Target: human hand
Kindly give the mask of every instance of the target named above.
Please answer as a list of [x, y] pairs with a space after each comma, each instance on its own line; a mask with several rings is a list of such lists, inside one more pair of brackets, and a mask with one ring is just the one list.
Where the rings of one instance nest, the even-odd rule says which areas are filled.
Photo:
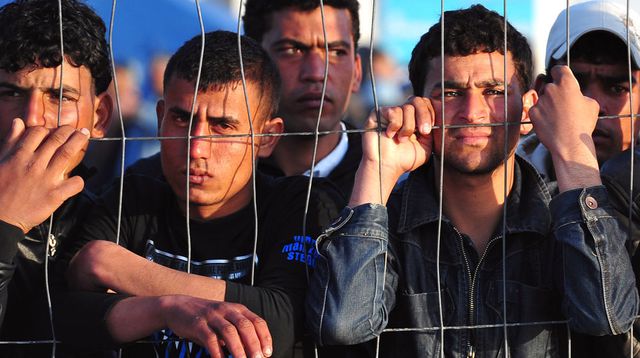
[[[356, 178], [356, 182], [349, 205], [353, 207], [365, 203], [376, 202], [385, 203], [393, 187], [401, 175], [417, 168], [427, 162], [431, 154], [432, 146], [431, 130], [435, 119], [435, 114], [430, 100], [422, 97], [412, 97], [404, 105], [393, 107], [385, 107], [380, 109], [380, 124], [384, 131], [379, 135], [374, 130], [363, 133], [363, 157]], [[378, 128], [376, 112], [372, 112], [368, 119], [366, 129], [372, 129]], [[382, 186], [383, 198], [374, 197], [374, 196]]]
[[595, 100], [582, 95], [579, 84], [568, 66], [555, 66], [550, 70], [554, 82], [546, 84], [540, 92], [538, 102], [530, 109], [529, 114], [538, 138], [550, 151], [554, 155], [564, 158], [586, 150], [593, 152], [595, 158], [595, 149], [591, 136], [595, 128], [599, 111], [599, 105]]
[[206, 348], [209, 352], [212, 358], [224, 358], [223, 348], [224, 346], [233, 357], [270, 357], [273, 351], [272, 340], [266, 321], [255, 314], [242, 305], [234, 303], [207, 300], [189, 296], [173, 295], [161, 297], [161, 304], [165, 326], [180, 336], [190, 340]]
[[553, 161], [560, 193], [571, 189], [600, 185], [599, 169], [592, 135], [598, 119], [599, 105], [595, 100], [582, 95], [579, 85], [571, 70], [566, 66], [554, 66], [551, 70], [553, 82], [545, 85], [540, 92], [538, 102], [528, 111], [537, 136], [550, 152]]
[[20, 228], [25, 233], [45, 220], [66, 200], [82, 190], [84, 183], [80, 177], [65, 177], [73, 158], [88, 143], [89, 131], [85, 129], [78, 130], [68, 125], [53, 129], [48, 129], [41, 126], [26, 128], [22, 120], [14, 119], [10, 132], [3, 141], [0, 150], [0, 206], [0, 220]]

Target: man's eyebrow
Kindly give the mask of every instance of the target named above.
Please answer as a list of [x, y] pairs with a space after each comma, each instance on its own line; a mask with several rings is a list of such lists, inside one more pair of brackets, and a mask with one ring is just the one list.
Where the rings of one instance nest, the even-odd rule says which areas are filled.
[[[312, 47], [308, 44], [302, 42], [291, 38], [283, 38], [275, 42], [271, 45], [273, 46], [292, 45], [296, 47], [304, 49], [308, 49]], [[350, 42], [342, 40], [333, 41], [328, 43], [328, 47], [331, 48], [343, 47], [350, 48], [351, 46]]]
[[26, 91], [26, 88], [20, 87], [14, 84], [7, 82], [0, 82], [0, 86], [1, 88], [12, 89], [18, 91]]
[[[433, 85], [432, 90], [436, 90], [442, 88], [442, 87], [452, 89], [466, 89], [470, 86], [465, 82], [449, 81], [445, 80], [444, 82], [438, 82]], [[474, 85], [481, 88], [493, 87], [504, 86], [504, 82], [500, 80], [494, 79], [484, 80], [479, 82], [475, 82]]]
[[493, 79], [488, 79], [490, 80], [485, 80], [475, 83], [476, 86], [482, 88], [488, 88], [504, 86], [504, 84], [505, 84], [503, 80]]
[[[620, 83], [629, 82], [629, 76], [626, 74], [622, 75], [596, 75], [604, 81], [611, 83]], [[637, 81], [636, 81], [635, 77], [631, 76], [632, 84], [634, 84], [635, 85]]]
[[271, 45], [273, 46], [292, 45], [299, 48], [306, 49], [312, 47], [308, 45], [297, 40], [290, 38], [283, 38], [276, 41]]
[[[65, 85], [63, 85], [62, 90], [63, 93], [70, 93], [78, 95], [80, 95], [80, 91], [77, 88]], [[55, 93], [59, 93], [59, 88], [57, 87], [50, 87], [43, 90], [51, 92]]]
[[[230, 124], [239, 124], [239, 120], [237, 118], [229, 116], [208, 116], [207, 119], [208, 122], [215, 122], [224, 121]], [[168, 110], [172, 113], [180, 117], [186, 118], [190, 118], [191, 111], [183, 109], [177, 106], [173, 106]], [[195, 113], [194, 116], [195, 119]]]
[[[0, 82], [0, 88], [10, 89], [18, 91], [28, 91], [29, 88], [19, 86], [12, 83], [6, 82]], [[73, 87], [63, 85], [62, 90], [63, 88], [63, 93], [72, 93], [80, 96], [80, 91]], [[56, 87], [46, 87], [40, 89], [46, 92], [59, 93], [58, 88]]]

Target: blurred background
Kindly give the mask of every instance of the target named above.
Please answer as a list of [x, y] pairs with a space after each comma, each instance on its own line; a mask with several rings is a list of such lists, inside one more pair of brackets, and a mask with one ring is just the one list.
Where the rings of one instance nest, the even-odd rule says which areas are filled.
[[[169, 56], [184, 42], [200, 32], [195, 0], [118, 0], [112, 20], [113, 0], [87, 0], [88, 4], [103, 18], [107, 26], [113, 21], [113, 35], [112, 44], [125, 133], [127, 138], [125, 166], [140, 158], [159, 151], [159, 140], [134, 140], [143, 137], [154, 137], [157, 132], [155, 105], [161, 95], [163, 71]], [[407, 67], [412, 49], [422, 34], [439, 19], [443, 2], [445, 10], [464, 8], [477, 3], [504, 15], [505, 0], [376, 0], [375, 5], [375, 20], [373, 24], [374, 69], [378, 97], [381, 105], [401, 103], [409, 94]], [[542, 72], [545, 46], [549, 30], [558, 13], [567, 6], [567, 1], [555, 0], [506, 0], [506, 18], [529, 39], [534, 54], [535, 72]], [[100, 174], [89, 180], [88, 185], [95, 190], [105, 185], [120, 173], [121, 141], [93, 141], [84, 163], [97, 167]], [[200, 0], [205, 31], [220, 29], [236, 31], [238, 23], [238, 13], [241, 0]], [[360, 0], [361, 41], [360, 45], [365, 74], [369, 73], [369, 48], [372, 35], [373, 0]], [[365, 76], [360, 93], [353, 97], [348, 118], [357, 126], [372, 108], [373, 101], [370, 80]], [[122, 131], [118, 116], [115, 112], [109, 137], [120, 138]], [[631, 8], [640, 12], [640, 1], [632, 1]], [[626, 6], [626, 0], [601, 0], [618, 2]], [[585, 0], [571, 0], [572, 5]], [[8, 0], [0, 0], [0, 4], [6, 4]]]

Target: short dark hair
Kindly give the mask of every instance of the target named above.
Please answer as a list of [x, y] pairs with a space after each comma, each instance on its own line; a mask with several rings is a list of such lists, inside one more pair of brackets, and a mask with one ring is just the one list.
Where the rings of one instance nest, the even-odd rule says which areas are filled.
[[[243, 17], [243, 23], [245, 34], [261, 43], [263, 35], [271, 29], [271, 14], [284, 9], [293, 8], [300, 11], [307, 12], [314, 10], [320, 6], [320, 0], [247, 0], [245, 6], [245, 13]], [[357, 49], [357, 45], [360, 38], [359, 21], [359, 4], [357, 0], [327, 0], [323, 1], [323, 6], [330, 6], [337, 9], [347, 9], [350, 14], [352, 25], [352, 32], [354, 44], [354, 48]]]
[[[45, 0], [17, 0], [0, 8], [0, 69], [10, 72], [16, 72], [30, 65], [35, 65], [53, 69], [63, 63], [60, 48], [59, 1]], [[91, 73], [97, 94], [104, 92], [108, 87], [112, 79], [108, 47], [105, 37], [106, 28], [104, 23], [90, 7], [75, 0], [62, 0], [62, 21], [65, 58], [75, 67], [86, 66]]]
[[[570, 51], [571, 59], [584, 61], [593, 64], [605, 64], [609, 65], [616, 64], [628, 64], [627, 49], [627, 45], [620, 37], [606, 30], [595, 30], [587, 33], [583, 35], [571, 46]], [[552, 58], [546, 71], [548, 75], [552, 67], [559, 63], [566, 63], [566, 54], [559, 60]], [[634, 71], [639, 69], [632, 56], [631, 66]]]
[[[214, 31], [205, 34], [205, 48], [198, 91], [203, 91], [235, 84], [241, 83], [242, 79], [238, 49], [237, 33], [225, 31]], [[262, 112], [272, 117], [277, 111], [280, 93], [280, 78], [277, 69], [267, 53], [257, 42], [245, 36], [241, 36], [242, 56], [246, 81], [259, 85], [261, 96], [267, 99], [266, 111]], [[164, 82], [165, 92], [173, 76], [194, 83], [197, 77], [200, 58], [202, 36], [197, 35], [179, 48], [176, 53], [172, 55], [166, 67], [164, 75]]]
[[[449, 56], [466, 56], [477, 53], [488, 53], [496, 51], [504, 55], [504, 17], [493, 11], [487, 9], [481, 5], [474, 5], [467, 9], [444, 12], [444, 55]], [[428, 69], [428, 64], [431, 59], [441, 56], [441, 20], [433, 26], [423, 35], [413, 51], [409, 66], [409, 74], [415, 95], [422, 96]], [[507, 47], [512, 56], [516, 71], [516, 75], [520, 82], [522, 90], [527, 91], [531, 85], [532, 73], [532, 53], [526, 38], [507, 22]]]

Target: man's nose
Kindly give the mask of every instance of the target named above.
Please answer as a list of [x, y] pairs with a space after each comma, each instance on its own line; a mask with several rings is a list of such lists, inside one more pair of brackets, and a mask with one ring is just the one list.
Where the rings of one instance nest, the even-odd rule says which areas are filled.
[[593, 83], [588, 84], [581, 86], [581, 91], [584, 96], [594, 99], [598, 103], [600, 107], [600, 115], [605, 115], [609, 112], [607, 107], [609, 102], [606, 99], [602, 89], [600, 85]]
[[485, 98], [480, 94], [466, 94], [465, 97], [464, 106], [462, 110], [462, 116], [464, 120], [470, 123], [481, 122], [487, 118], [489, 113], [489, 107], [487, 103]]
[[[211, 151], [211, 138], [192, 138], [191, 141], [190, 154], [191, 158], [209, 158]], [[202, 121], [194, 119], [191, 135], [195, 137], [211, 136], [211, 132], [207, 121]]]
[[309, 51], [305, 56], [303, 60], [301, 71], [301, 79], [306, 81], [319, 82], [324, 81], [325, 71], [325, 60], [324, 49], [320, 50], [313, 49]]
[[57, 111], [50, 111], [56, 113], [48, 113], [46, 105], [45, 105], [43, 96], [32, 93], [28, 95], [24, 104], [22, 116], [25, 123], [26, 127], [43, 126], [50, 128], [57, 127]]

